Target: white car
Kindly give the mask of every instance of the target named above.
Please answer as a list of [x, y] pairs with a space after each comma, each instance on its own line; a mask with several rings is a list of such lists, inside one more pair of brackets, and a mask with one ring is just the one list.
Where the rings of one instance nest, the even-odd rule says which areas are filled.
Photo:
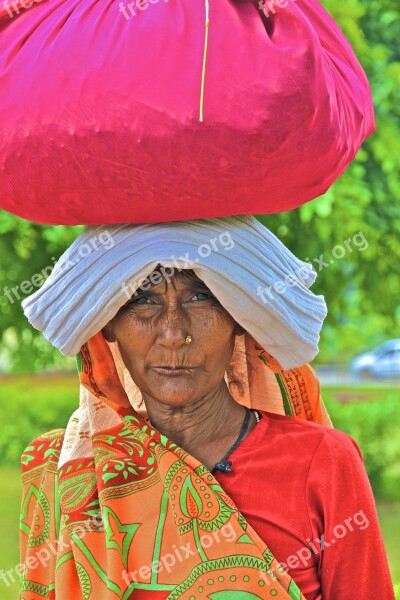
[[372, 351], [361, 354], [353, 360], [350, 367], [352, 372], [358, 374], [368, 374], [377, 377], [400, 377], [400, 339], [396, 339], [385, 342]]

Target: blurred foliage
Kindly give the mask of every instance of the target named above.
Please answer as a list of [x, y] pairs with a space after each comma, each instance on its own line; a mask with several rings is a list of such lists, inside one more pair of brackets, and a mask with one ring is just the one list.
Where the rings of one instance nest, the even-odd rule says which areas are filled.
[[[369, 78], [373, 92], [376, 113], [377, 131], [367, 141], [347, 171], [325, 195], [293, 211], [259, 218], [299, 257], [311, 261], [319, 276], [312, 290], [325, 296], [329, 309], [320, 344], [319, 362], [346, 362], [359, 351], [370, 348], [391, 337], [400, 337], [400, 280], [398, 272], [400, 261], [400, 180], [399, 175], [400, 151], [400, 4], [376, 0], [345, 0], [340, 3], [329, 0], [322, 2], [338, 22], [351, 42]], [[64, 358], [47, 344], [40, 334], [30, 328], [22, 314], [20, 302], [26, 295], [17, 290], [20, 299], [10, 290], [46, 268], [48, 273], [56, 260], [82, 228], [45, 226], [34, 224], [5, 213], [0, 213], [0, 334], [1, 338], [0, 371], [20, 372], [73, 367], [73, 361]], [[332, 251], [339, 246], [345, 248], [345, 255], [330, 262]], [[368, 247], [364, 250], [354, 242], [359, 231], [367, 241]], [[321, 263], [316, 262], [322, 254], [328, 265], [319, 272]], [[347, 250], [342, 243], [349, 239]]]
[[[39, 289], [40, 285], [49, 274], [58, 258], [84, 228], [82, 227], [53, 226], [39, 225], [19, 218], [0, 210], [0, 333], [1, 337], [0, 354], [0, 371], [29, 372], [61, 368], [74, 368], [74, 361], [64, 357], [49, 344], [40, 333], [30, 327], [22, 311], [21, 302], [29, 293], [23, 293], [20, 289], [22, 282], [30, 282], [32, 288], [30, 294]], [[39, 276], [36, 285], [32, 285], [32, 279], [35, 275]]]
[[[358, 352], [369, 349], [391, 337], [400, 337], [400, 176], [400, 3], [388, 3], [383, 0], [346, 0], [339, 3], [333, 0], [321, 1], [339, 24], [350, 41], [369, 78], [373, 94], [377, 128], [375, 133], [367, 139], [358, 155], [345, 173], [325, 195], [293, 211], [261, 218], [297, 256], [312, 263], [319, 275], [312, 291], [325, 295], [329, 311], [322, 333], [318, 362], [346, 362]], [[360, 231], [368, 243], [367, 249], [357, 248], [353, 239]], [[335, 259], [331, 251], [341, 245], [346, 251], [343, 257]], [[317, 260], [322, 253], [328, 265], [321, 270]], [[349, 240], [349, 251], [342, 242]]]
[[366, 399], [362, 402], [351, 399], [357, 396], [357, 388], [347, 389], [342, 396], [349, 396], [349, 402], [339, 402], [334, 399], [340, 397], [341, 393], [340, 389], [323, 388], [322, 393], [324, 401], [335, 428], [344, 431], [356, 440], [362, 451], [364, 462], [375, 497], [398, 500], [400, 485], [400, 423], [397, 417], [400, 406], [400, 398], [399, 389], [389, 387], [381, 389], [375, 386], [370, 389], [363, 387], [358, 388]]
[[43, 376], [22, 376], [7, 378], [1, 381], [2, 399], [0, 406], [1, 435], [0, 440], [0, 464], [7, 465], [19, 465], [22, 452], [33, 439], [39, 435], [56, 428], [65, 428], [72, 413], [79, 406], [79, 375], [51, 375]]

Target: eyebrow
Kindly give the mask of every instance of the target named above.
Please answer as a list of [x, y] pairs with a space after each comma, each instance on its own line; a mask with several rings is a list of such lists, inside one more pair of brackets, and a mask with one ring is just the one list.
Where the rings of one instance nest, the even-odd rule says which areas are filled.
[[[160, 295], [162, 292], [156, 289], [159, 288], [160, 284], [155, 285], [151, 285], [153, 286], [148, 289], [144, 290], [139, 287], [134, 293], [132, 297], [140, 295], [149, 295], [147, 294]], [[211, 290], [208, 287], [202, 280], [191, 279], [188, 283], [187, 288], [189, 291], [200, 288], [208, 291], [212, 294]]]

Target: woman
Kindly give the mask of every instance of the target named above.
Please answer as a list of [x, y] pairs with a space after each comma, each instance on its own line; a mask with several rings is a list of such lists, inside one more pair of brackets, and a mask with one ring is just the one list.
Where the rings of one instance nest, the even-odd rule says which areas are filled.
[[357, 444], [347, 434], [334, 430], [320, 397], [318, 380], [307, 362], [314, 357], [326, 308], [323, 298], [308, 291], [316, 275], [253, 217], [231, 217], [174, 223], [88, 228], [63, 256], [42, 288], [23, 303], [27, 318], [64, 354], [78, 357], [81, 385], [80, 405], [65, 430], [56, 430], [34, 440], [22, 457], [24, 486], [21, 516], [21, 559], [23, 570], [21, 598], [94, 599], [183, 599], [244, 600], [263, 598], [330, 600], [394, 598], [374, 501]]

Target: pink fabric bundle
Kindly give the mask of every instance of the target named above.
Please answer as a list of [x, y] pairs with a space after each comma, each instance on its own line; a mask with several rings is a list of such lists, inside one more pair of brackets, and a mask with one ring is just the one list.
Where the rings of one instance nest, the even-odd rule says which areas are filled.
[[270, 213], [292, 209], [325, 192], [350, 163], [365, 138], [375, 129], [369, 83], [346, 38], [317, 0], [271, 0], [262, 7], [257, 0], [99, 0], [7, 0], [0, 10], [0, 207], [33, 221], [57, 224], [149, 223], [230, 215]]

